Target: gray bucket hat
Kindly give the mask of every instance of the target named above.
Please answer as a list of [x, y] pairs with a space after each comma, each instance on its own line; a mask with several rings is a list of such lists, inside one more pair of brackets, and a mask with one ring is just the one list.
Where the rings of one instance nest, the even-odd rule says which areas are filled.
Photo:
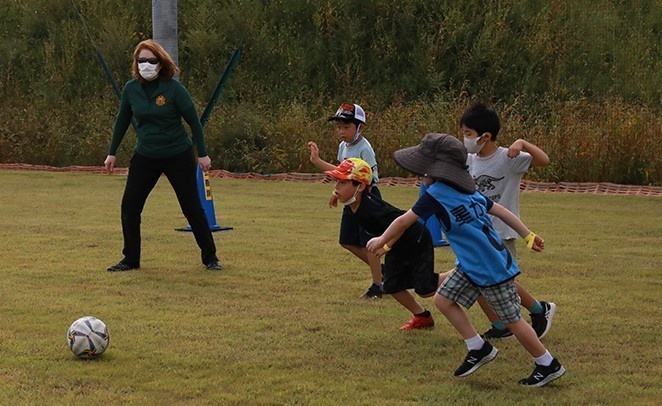
[[425, 135], [419, 145], [399, 150], [394, 153], [395, 160], [404, 169], [417, 175], [424, 175], [448, 183], [466, 193], [473, 193], [476, 189], [475, 182], [466, 169], [467, 152], [462, 142], [456, 138], [447, 134], [430, 133]]

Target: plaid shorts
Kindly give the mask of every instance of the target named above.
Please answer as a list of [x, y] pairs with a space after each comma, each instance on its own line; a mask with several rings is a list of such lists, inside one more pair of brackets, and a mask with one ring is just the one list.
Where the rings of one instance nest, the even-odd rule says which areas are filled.
[[456, 268], [452, 272], [443, 282], [438, 290], [438, 294], [446, 298], [463, 306], [468, 309], [473, 305], [480, 295], [483, 295], [489, 305], [503, 323], [513, 323], [522, 318], [521, 307], [521, 300], [517, 292], [514, 278], [496, 285], [488, 287], [479, 287], [473, 284], [464, 272]]

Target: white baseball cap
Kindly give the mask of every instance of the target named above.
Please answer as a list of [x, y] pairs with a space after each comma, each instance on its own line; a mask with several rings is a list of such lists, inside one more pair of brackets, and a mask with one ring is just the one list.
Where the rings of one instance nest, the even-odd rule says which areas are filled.
[[366, 124], [366, 118], [365, 113], [362, 107], [357, 104], [342, 103], [333, 116], [328, 118], [328, 121], [341, 120], [349, 121], [359, 124], [357, 123]]

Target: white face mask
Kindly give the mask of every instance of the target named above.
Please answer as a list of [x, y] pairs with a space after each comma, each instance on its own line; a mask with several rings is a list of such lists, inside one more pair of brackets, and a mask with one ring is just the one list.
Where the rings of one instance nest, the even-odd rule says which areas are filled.
[[464, 145], [468, 153], [472, 153], [475, 154], [481, 151], [484, 145], [485, 144], [479, 145], [477, 144], [478, 140], [482, 137], [480, 136], [473, 138], [468, 138], [465, 136], [463, 140]]
[[354, 203], [355, 203], [357, 194], [358, 194], [360, 185], [357, 185], [357, 187], [353, 196], [347, 200], [343, 202], [341, 202], [343, 205], [348, 206]]
[[145, 80], [150, 81], [157, 77], [161, 67], [160, 63], [153, 65], [148, 62], [138, 63], [139, 73]]

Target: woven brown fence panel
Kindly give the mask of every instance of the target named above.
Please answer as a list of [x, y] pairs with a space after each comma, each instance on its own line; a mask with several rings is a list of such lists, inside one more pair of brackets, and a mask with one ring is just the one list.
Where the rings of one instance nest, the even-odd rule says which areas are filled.
[[[604, 195], [629, 195], [662, 197], [662, 186], [623, 185], [605, 182], [595, 183], [578, 183], [566, 182], [552, 183], [523, 180], [519, 186], [522, 191], [593, 194]], [[244, 179], [274, 181], [328, 183], [332, 180], [324, 174], [316, 173], [300, 173], [260, 174], [251, 172], [247, 173], [235, 173], [223, 170], [210, 170], [208, 173], [211, 178]], [[0, 170], [12, 170], [85, 173], [98, 174], [105, 174], [105, 168], [101, 166], [78, 166], [56, 167], [15, 163], [0, 163]], [[397, 177], [385, 177], [380, 180], [380, 186], [409, 186], [416, 187], [420, 186], [420, 181], [414, 177], [405, 178]], [[127, 175], [127, 168], [116, 168], [113, 175]]]

